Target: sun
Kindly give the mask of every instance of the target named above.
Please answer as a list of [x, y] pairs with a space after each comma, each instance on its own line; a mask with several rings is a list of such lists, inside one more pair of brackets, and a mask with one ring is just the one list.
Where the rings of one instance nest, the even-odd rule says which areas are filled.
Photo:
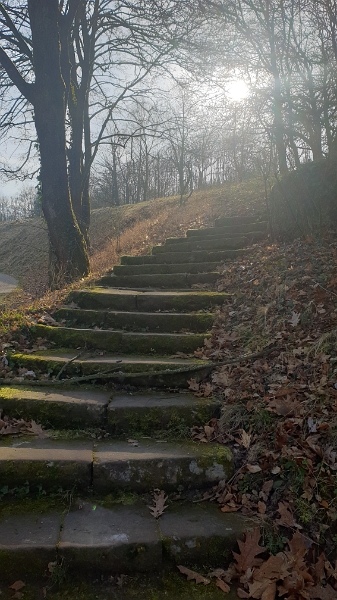
[[228, 96], [231, 101], [238, 102], [245, 99], [249, 93], [249, 89], [247, 85], [244, 80], [240, 79], [233, 79], [228, 83], [226, 87]]

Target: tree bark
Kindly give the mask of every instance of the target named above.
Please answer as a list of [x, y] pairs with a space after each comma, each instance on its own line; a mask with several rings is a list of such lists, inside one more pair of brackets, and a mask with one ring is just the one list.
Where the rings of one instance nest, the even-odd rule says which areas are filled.
[[60, 57], [59, 14], [58, 0], [28, 0], [28, 6], [32, 35], [35, 77], [35, 96], [34, 100], [35, 122], [40, 149], [41, 164], [42, 208], [47, 223], [52, 254], [55, 258], [57, 269], [57, 277], [69, 281], [89, 273], [89, 262], [86, 243], [77, 223], [72, 204], [68, 182], [65, 129], [66, 87], [61, 72]]

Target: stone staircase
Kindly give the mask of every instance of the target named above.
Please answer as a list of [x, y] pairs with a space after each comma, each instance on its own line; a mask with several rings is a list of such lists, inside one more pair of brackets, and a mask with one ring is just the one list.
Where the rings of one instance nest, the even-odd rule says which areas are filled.
[[[150, 256], [127, 256], [93, 288], [72, 292], [66, 305], [53, 315], [60, 326], [35, 325], [32, 329], [32, 336], [49, 340], [52, 349], [8, 356], [11, 364], [49, 375], [42, 385], [1, 386], [0, 407], [5, 414], [34, 420], [51, 430], [51, 437], [34, 439], [24, 437], [0, 439], [0, 494], [6, 507], [8, 497], [16, 498], [25, 488], [34, 495], [36, 511], [14, 510], [0, 512], [0, 580], [36, 578], [46, 574], [49, 562], [61, 566], [71, 573], [92, 576], [111, 574], [160, 571], [164, 565], [221, 566], [229, 559], [236, 540], [251, 524], [238, 515], [226, 515], [209, 503], [198, 504], [204, 489], [230, 477], [234, 469], [232, 453], [226, 447], [214, 444], [196, 444], [189, 439], [189, 427], [202, 424], [220, 412], [216, 399], [196, 398], [186, 391], [191, 375], [199, 382], [210, 370], [208, 362], [194, 357], [193, 353], [210, 335], [215, 307], [227, 301], [229, 295], [203, 289], [215, 283], [218, 277], [217, 265], [225, 259], [237, 257], [248, 251], [248, 246], [266, 235], [266, 224], [248, 217], [218, 218], [214, 228], [188, 231], [186, 237], [168, 239], [164, 245], [154, 247]], [[154, 488], [173, 494], [166, 512], [157, 520], [151, 515], [147, 505]], [[48, 505], [47, 499], [62, 495], [74, 499], [68, 511]], [[46, 499], [41, 510], [38, 499], [41, 495]]]

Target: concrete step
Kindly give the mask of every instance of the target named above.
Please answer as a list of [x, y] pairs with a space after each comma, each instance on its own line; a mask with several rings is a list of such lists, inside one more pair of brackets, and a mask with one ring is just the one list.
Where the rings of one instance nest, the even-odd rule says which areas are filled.
[[[192, 375], [198, 382], [208, 375], [211, 370], [208, 361], [193, 359], [174, 358], [163, 356], [154, 357], [153, 355], [120, 355], [107, 354], [100, 351], [82, 352], [76, 360], [78, 350], [70, 351], [66, 349], [59, 348], [55, 350], [42, 351], [32, 354], [13, 354], [8, 357], [11, 365], [24, 367], [37, 373], [49, 373], [50, 377], [58, 375], [61, 369], [65, 367], [61, 378], [90, 376], [92, 375], [109, 373], [109, 379], [95, 377], [96, 383], [101, 381], [122, 384], [129, 384], [140, 387], [171, 388], [179, 387], [184, 388], [188, 387], [187, 381]], [[70, 378], [69, 384], [73, 383]], [[195, 367], [199, 368], [195, 372]]]
[[189, 274], [185, 273], [165, 274], [147, 274], [124, 276], [117, 276], [113, 274], [101, 278], [98, 282], [99, 285], [119, 288], [129, 288], [133, 289], [137, 288], [168, 289], [187, 289], [198, 284], [212, 284], [216, 282], [219, 277], [219, 272], [213, 272], [209, 273], [205, 273]]
[[133, 331], [172, 332], [190, 331], [195, 332], [205, 332], [211, 329], [214, 319], [214, 314], [202, 312], [196, 313], [167, 313], [133, 312], [94, 310], [75, 309], [61, 308], [53, 314], [53, 317], [67, 326], [88, 327], [100, 327], [106, 329], [116, 329]]
[[188, 393], [174, 393], [153, 391], [145, 393], [117, 392], [105, 391], [90, 385], [85, 389], [71, 388], [64, 390], [51, 383], [49, 387], [4, 386], [0, 387], [0, 407], [4, 414], [15, 418], [32, 419], [47, 428], [62, 429], [71, 429], [99, 427], [116, 436], [135, 434], [148, 435], [164, 430], [173, 435], [186, 435], [186, 431], [194, 425], [202, 425], [219, 413], [219, 403], [211, 398], [198, 398]]
[[186, 235], [189, 238], [207, 238], [215, 235], [219, 236], [220, 235], [225, 236], [234, 231], [235, 233], [240, 234], [248, 234], [256, 232], [266, 233], [268, 224], [265, 220], [260, 222], [243, 224], [242, 225], [222, 226], [219, 225], [216, 227], [197, 229], [193, 229], [187, 230]]
[[17, 386], [0, 386], [0, 407], [5, 415], [17, 418], [33, 419], [43, 426], [64, 429], [72, 429], [90, 427], [102, 427], [107, 421], [107, 411], [110, 400], [111, 392], [100, 391], [96, 388], [88, 388], [87, 390], [69, 389], [64, 390], [56, 387], [45, 388]]
[[[235, 216], [231, 217], [222, 217], [215, 220], [215, 227], [221, 227], [225, 226], [234, 227], [258, 222], [260, 221], [256, 218], [258, 217], [250, 216]], [[265, 220], [265, 217], [260, 220]]]
[[164, 264], [149, 264], [127, 265], [116, 265], [113, 269], [113, 273], [118, 276], [125, 276], [145, 274], [166, 274], [183, 273], [194, 274], [212, 272], [216, 271], [219, 263], [215, 262], [203, 262], [201, 263]]
[[219, 402], [211, 398], [198, 398], [188, 393], [178, 393], [150, 392], [142, 394], [141, 393], [126, 393], [114, 394], [109, 404], [107, 412], [107, 421], [106, 430], [115, 435], [127, 434], [138, 435], [153, 435], [155, 431], [165, 430], [168, 435], [186, 435], [186, 429], [198, 424], [203, 425], [219, 413]]
[[205, 262], [216, 263], [217, 265], [228, 259], [235, 259], [248, 253], [250, 249], [244, 248], [233, 250], [203, 251], [181, 252], [172, 252], [166, 251], [157, 255], [129, 256], [121, 256], [121, 265], [128, 265], [169, 264], [176, 265], [190, 263], [195, 263], [199, 264]]
[[233, 474], [233, 457], [231, 451], [226, 447], [214, 444], [205, 445], [192, 442], [165, 442], [139, 438], [137, 446], [124, 441], [95, 442], [91, 440], [70, 441], [46, 439], [18, 440], [13, 441], [0, 441], [0, 490], [4, 485], [11, 489], [29, 485], [29, 490], [33, 493], [38, 491], [41, 486], [44, 491], [56, 492], [59, 488], [87, 493], [91, 490], [99, 494], [111, 494], [117, 489], [123, 489], [138, 493], [148, 492], [156, 488], [175, 491], [180, 486], [183, 490], [198, 489], [213, 485], [221, 480], [225, 480]]
[[106, 309], [113, 310], [146, 312], [159, 311], [168, 311], [187, 312], [212, 309], [231, 299], [231, 295], [225, 293], [193, 291], [185, 292], [162, 291], [154, 292], [142, 292], [138, 290], [118, 290], [111, 288], [93, 288], [93, 289], [73, 291], [68, 298], [69, 302], [75, 302], [80, 308], [87, 309]]
[[223, 250], [234, 249], [240, 249], [247, 245], [250, 240], [246, 237], [236, 237], [232, 239], [215, 239], [217, 240], [209, 239], [202, 240], [191, 238], [186, 238], [186, 242], [177, 243], [173, 245], [167, 244], [160, 246], [154, 246], [152, 249], [152, 254], [156, 255], [169, 252], [170, 248], [174, 248], [174, 252], [189, 252], [206, 250], [205, 251]]
[[81, 348], [101, 350], [126, 354], [145, 353], [143, 354], [158, 353], [164, 355], [170, 355], [177, 352], [192, 353], [198, 348], [204, 345], [204, 340], [210, 338], [210, 333], [157, 333], [129, 332], [112, 330], [87, 329], [60, 327], [54, 327], [42, 325], [35, 325], [30, 328], [31, 334], [35, 337], [44, 338], [60, 347]]
[[[187, 242], [196, 241], [196, 236], [192, 237], [188, 237], [186, 235], [182, 237], [170, 237], [165, 240], [165, 245], [170, 246], [179, 244]], [[238, 238], [242, 238], [244, 233], [235, 231], [231, 228], [227, 228], [228, 230], [226, 235], [220, 237], [224, 240], [234, 240]], [[207, 237], [207, 241], [212, 239], [220, 236], [222, 232], [219, 232], [217, 228], [213, 228], [213, 233]], [[246, 234], [251, 235], [255, 232], [250, 232]], [[247, 237], [245, 232], [244, 237]]]
[[[32, 513], [2, 517], [0, 521], [0, 580], [9, 584], [20, 579], [25, 582], [34, 581], [44, 576], [50, 562], [62, 566], [64, 575], [71, 578], [75, 575], [82, 579], [125, 573], [131, 574], [151, 572], [161, 572], [166, 566], [172, 569], [172, 562], [192, 568], [196, 566], [206, 569], [220, 567], [226, 568], [231, 560], [232, 550], [237, 551], [237, 539], [243, 539], [243, 533], [257, 526], [253, 521], [236, 514], [224, 514], [215, 506], [209, 503], [185, 506], [170, 503], [169, 507], [158, 521], [152, 517], [148, 508], [140, 502], [130, 506], [116, 506], [111, 509], [106, 508], [97, 502], [80, 501], [66, 514], [54, 510], [43, 515]], [[155, 598], [166, 597], [166, 589]], [[169, 596], [169, 600], [177, 599], [179, 595]], [[214, 598], [218, 597], [214, 588]]]
[[[214, 244], [214, 247], [222, 247], [223, 244], [226, 244], [228, 240], [233, 240], [242, 239], [242, 234], [221, 234], [223, 228], [214, 228], [213, 234], [205, 237], [201, 236], [184, 237], [180, 238], [168, 238], [164, 245], [168, 250], [177, 248], [185, 244], [186, 247], [190, 247], [191, 243], [195, 244], [195, 248], [199, 247], [201, 243]], [[264, 238], [266, 234], [265, 231], [259, 231], [248, 232], [244, 234], [245, 244], [258, 241]]]

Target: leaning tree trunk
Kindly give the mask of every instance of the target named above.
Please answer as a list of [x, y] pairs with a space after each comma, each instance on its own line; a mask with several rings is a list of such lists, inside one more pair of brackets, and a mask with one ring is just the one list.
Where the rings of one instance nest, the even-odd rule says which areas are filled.
[[60, 59], [59, 21], [58, 0], [28, 0], [29, 13], [31, 26], [34, 56], [35, 82], [35, 98], [34, 105], [36, 129], [40, 148], [42, 196], [42, 208], [47, 224], [52, 254], [55, 258], [57, 275], [67, 282], [89, 273], [89, 262], [86, 243], [77, 223], [72, 206], [68, 182], [65, 127], [65, 85], [61, 74]]

